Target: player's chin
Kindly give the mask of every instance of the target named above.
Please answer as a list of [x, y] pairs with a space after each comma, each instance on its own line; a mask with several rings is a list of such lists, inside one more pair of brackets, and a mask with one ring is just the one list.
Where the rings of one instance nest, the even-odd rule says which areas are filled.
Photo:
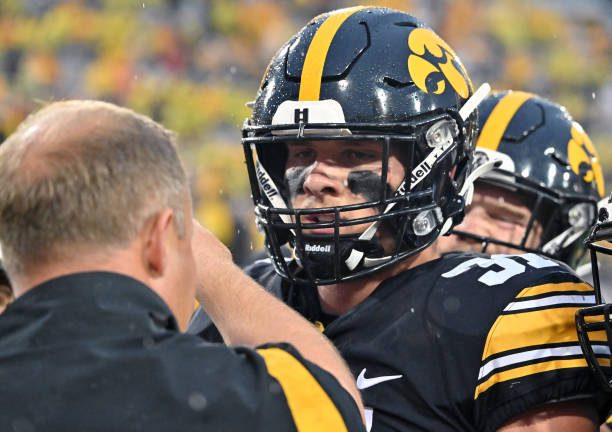
[[503, 254], [512, 255], [524, 253], [524, 252], [518, 249], [508, 247], [494, 244], [489, 244], [485, 251], [486, 254], [493, 255]]
[[481, 243], [468, 240], [469, 239], [464, 240], [457, 236], [447, 236], [443, 237], [440, 237], [438, 241], [438, 245], [440, 252], [444, 253], [453, 252], [480, 252], [482, 248]]
[[[483, 245], [479, 242], [466, 242], [459, 251], [460, 250], [468, 251], [470, 252], [479, 253], [483, 252]], [[489, 246], [484, 252], [487, 253], [493, 253], [492, 251], [496, 248], [492, 248]]]

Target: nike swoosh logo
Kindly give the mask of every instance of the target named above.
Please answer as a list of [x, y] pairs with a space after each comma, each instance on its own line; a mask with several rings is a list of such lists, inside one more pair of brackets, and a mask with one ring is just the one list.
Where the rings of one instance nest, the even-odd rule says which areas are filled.
[[366, 369], [365, 367], [360, 373], [357, 379], [356, 385], [359, 390], [367, 389], [368, 388], [387, 381], [398, 379], [402, 377], [402, 375], [393, 375], [368, 378], [365, 377]]

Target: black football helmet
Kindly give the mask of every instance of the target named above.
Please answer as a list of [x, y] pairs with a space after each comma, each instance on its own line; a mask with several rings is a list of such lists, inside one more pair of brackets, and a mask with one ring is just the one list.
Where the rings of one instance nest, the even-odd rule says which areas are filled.
[[[489, 95], [479, 106], [479, 121], [480, 131], [475, 150], [475, 165], [493, 159], [501, 160], [501, 165], [479, 178], [476, 183], [483, 182], [514, 191], [532, 211], [532, 215], [520, 244], [509, 243], [497, 238], [481, 236], [461, 230], [460, 225], [452, 233], [481, 241], [483, 253], [491, 243], [524, 251], [539, 253], [561, 260], [574, 267], [584, 255], [583, 240], [597, 215], [597, 203], [604, 195], [603, 171], [593, 144], [580, 125], [573, 120], [564, 107], [532, 94], [518, 91], [504, 91]], [[542, 225], [541, 242], [534, 250], [525, 246], [536, 220]]]
[[612, 333], [612, 303], [603, 303], [611, 299], [603, 299], [602, 292], [598, 254], [602, 254], [607, 256], [612, 255], [612, 196], [608, 199], [603, 201], [600, 205], [598, 220], [592, 229], [585, 242], [590, 254], [594, 289], [595, 293], [592, 303], [597, 305], [576, 310], [576, 322], [579, 341], [584, 355], [590, 368], [604, 388], [612, 392], [612, 371], [611, 367], [612, 359], [611, 351]]
[[[477, 128], [476, 104], [488, 90], [474, 94], [470, 79], [459, 59], [450, 47], [429, 28], [410, 15], [392, 9], [373, 7], [354, 7], [330, 12], [316, 17], [289, 40], [272, 59], [264, 75], [256, 99], [252, 104], [252, 117], [245, 122], [242, 141], [251, 184], [257, 222], [264, 232], [266, 248], [279, 275], [290, 281], [329, 284], [355, 279], [389, 266], [427, 247], [441, 232], [461, 220], [464, 207], [461, 191], [468, 189], [474, 136]], [[378, 141], [383, 149], [382, 174], [371, 187], [378, 190], [361, 204], [309, 209], [293, 208], [285, 171], [288, 145], [304, 140], [330, 141], [331, 146], [358, 140]], [[406, 175], [402, 184], [392, 190], [387, 181], [388, 156], [392, 147], [401, 149]], [[395, 234], [395, 251], [383, 250], [376, 233], [381, 224]], [[340, 228], [357, 224], [370, 224], [361, 235], [341, 235]], [[376, 209], [376, 216], [350, 220], [347, 213], [359, 209]], [[334, 220], [306, 224], [307, 215], [332, 214]], [[310, 235], [308, 229], [333, 228], [334, 235]], [[289, 247], [291, 258], [282, 253], [285, 245]]]

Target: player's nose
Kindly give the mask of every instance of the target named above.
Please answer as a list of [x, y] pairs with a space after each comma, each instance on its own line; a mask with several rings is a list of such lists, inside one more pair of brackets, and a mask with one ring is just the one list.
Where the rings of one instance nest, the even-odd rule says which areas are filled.
[[340, 194], [343, 186], [338, 168], [333, 166], [330, 164], [323, 161], [316, 161], [313, 169], [309, 172], [304, 180], [303, 188], [306, 194], [308, 194], [319, 197], [328, 194], [336, 196]]

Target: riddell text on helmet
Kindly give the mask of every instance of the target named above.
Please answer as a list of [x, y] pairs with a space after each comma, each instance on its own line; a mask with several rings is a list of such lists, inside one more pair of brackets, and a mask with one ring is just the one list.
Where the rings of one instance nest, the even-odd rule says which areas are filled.
[[327, 245], [323, 246], [324, 245], [310, 244], [306, 243], [305, 246], [305, 251], [308, 252], [316, 252], [327, 253], [331, 253], [332, 251], [331, 245]]

